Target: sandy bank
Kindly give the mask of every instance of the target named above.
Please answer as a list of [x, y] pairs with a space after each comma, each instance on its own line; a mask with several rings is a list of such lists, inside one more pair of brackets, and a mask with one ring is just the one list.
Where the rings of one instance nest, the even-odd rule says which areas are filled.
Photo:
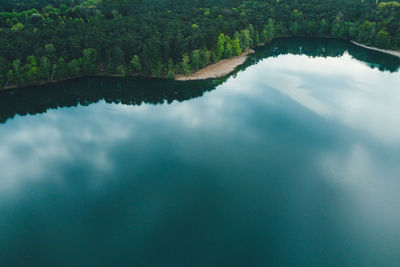
[[183, 81], [192, 80], [198, 80], [212, 78], [217, 78], [222, 77], [234, 71], [235, 69], [246, 61], [249, 54], [254, 53], [254, 50], [251, 49], [238, 56], [229, 59], [225, 59], [221, 60], [198, 71], [188, 76], [180, 75], [175, 76], [175, 80]]
[[372, 47], [358, 43], [354, 41], [352, 41], [350, 42], [361, 47], [366, 48], [368, 49], [377, 51], [389, 54], [399, 57], [400, 57], [400, 52], [398, 51], [383, 49], [378, 48], [374, 47]]

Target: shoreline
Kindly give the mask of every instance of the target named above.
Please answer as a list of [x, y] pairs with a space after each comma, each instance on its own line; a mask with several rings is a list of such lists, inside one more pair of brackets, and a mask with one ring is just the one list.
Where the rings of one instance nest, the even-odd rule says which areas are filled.
[[45, 86], [51, 84], [56, 84], [71, 81], [88, 78], [94, 78], [99, 77], [99, 78], [103, 77], [122, 78], [134, 77], [151, 78], [155, 78], [153, 77], [141, 76], [136, 74], [132, 74], [124, 76], [122, 76], [118, 74], [112, 74], [98, 73], [100, 74], [95, 74], [83, 76], [78, 76], [64, 79], [47, 81], [43, 81], [39, 82], [36, 84], [29, 85], [19, 86], [14, 85], [1, 88], [0, 86], [0, 91], [4, 91], [18, 89], [22, 89]]
[[252, 49], [250, 49], [237, 56], [227, 59], [223, 59], [217, 62], [207, 66], [187, 76], [181, 75], [176, 75], [174, 80], [178, 81], [201, 80], [213, 78], [220, 78], [229, 74], [233, 72], [236, 68], [244, 63], [247, 59], [249, 54], [256, 52]]
[[[220, 78], [225, 76], [235, 71], [236, 68], [245, 63], [249, 55], [256, 52], [251, 48], [244, 52], [240, 55], [227, 59], [223, 59], [217, 62], [207, 66], [187, 76], [181, 75], [177, 75], [171, 80], [177, 81], [181, 81], [202, 80], [214, 78]], [[59, 80], [54, 80], [50, 81], [40, 82], [38, 84], [23, 86], [18, 86], [14, 85], [1, 88], [0, 86], [0, 91], [6, 91], [10, 90], [23, 89], [33, 87], [39, 87], [43, 86], [47, 84], [55, 84], [67, 81], [86, 78], [91, 77], [117, 77], [121, 78], [130, 77], [155, 78], [150, 76], [142, 76], [135, 74], [127, 75], [123, 77], [117, 74], [110, 74], [100, 73], [92, 75], [85, 76], [81, 76]], [[368, 46], [357, 42], [352, 40], [346, 40], [355, 45], [367, 49], [391, 55], [400, 58], [400, 51], [391, 50]], [[293, 36], [280, 36], [272, 39], [271, 41], [282, 38], [296, 38]], [[256, 45], [257, 47], [267, 45], [263, 43], [261, 43]], [[304, 36], [304, 38], [313, 38], [315, 37], [309, 36]], [[331, 37], [321, 37], [325, 38], [336, 39]], [[164, 77], [159, 77], [162, 79], [167, 79]]]
[[392, 55], [400, 58], [400, 51], [391, 50], [378, 48], [377, 47], [373, 47], [361, 44], [355, 41], [351, 40], [350, 41], [351, 43], [358, 46], [368, 49], [384, 53]]

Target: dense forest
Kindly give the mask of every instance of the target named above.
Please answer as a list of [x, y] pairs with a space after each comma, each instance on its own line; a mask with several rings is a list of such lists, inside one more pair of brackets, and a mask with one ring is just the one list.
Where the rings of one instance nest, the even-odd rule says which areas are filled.
[[0, 87], [23, 86], [90, 75], [136, 75], [173, 78], [177, 74], [188, 74], [223, 58], [230, 58], [258, 44], [269, 42], [276, 37], [291, 36], [317, 36], [353, 40], [368, 45], [390, 49], [400, 49], [400, 1], [356, 0], [193, 0], [19, 0], [2, 0], [0, 4]]

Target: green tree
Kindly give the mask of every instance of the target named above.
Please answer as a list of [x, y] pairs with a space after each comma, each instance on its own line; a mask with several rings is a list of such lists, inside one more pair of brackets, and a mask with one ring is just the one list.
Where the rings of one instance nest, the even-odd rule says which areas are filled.
[[390, 33], [386, 31], [386, 29], [382, 28], [378, 33], [376, 39], [376, 45], [381, 48], [388, 48], [390, 47], [391, 39]]
[[53, 81], [55, 77], [57, 70], [57, 65], [55, 62], [52, 66], [51, 77], [50, 79]]
[[240, 46], [242, 49], [243, 50], [247, 50], [250, 46], [252, 42], [252, 39], [251, 39], [249, 30], [245, 29], [247, 30], [241, 30], [240, 35]]
[[236, 55], [236, 56], [241, 54], [242, 52], [242, 50], [240, 46], [240, 40], [238, 39], [234, 39], [233, 42], [233, 54]]
[[209, 50], [206, 48], [204, 48], [202, 54], [202, 65], [204, 66], [208, 66], [210, 63], [211, 58], [211, 54]]
[[0, 75], [2, 75], [3, 79], [3, 81], [0, 85], [1, 87], [5, 81], [4, 80], [5, 80], [7, 75], [6, 76], [8, 69], [8, 64], [7, 60], [3, 57], [0, 57]]
[[217, 45], [216, 54], [216, 58], [217, 56], [218, 60], [222, 58], [224, 50], [225, 44], [225, 37], [223, 33], [221, 33], [218, 38]]
[[186, 76], [191, 74], [191, 70], [190, 63], [189, 65], [190, 60], [189, 56], [185, 54], [185, 55], [182, 56], [181, 69], [182, 67], [182, 73]]
[[84, 74], [90, 74], [88, 75], [95, 74], [96, 70], [97, 56], [97, 52], [95, 49], [91, 48], [87, 48], [83, 50], [83, 70]]
[[322, 19], [320, 23], [320, 35], [324, 35], [323, 36], [328, 34], [329, 30], [329, 25], [326, 19]]
[[234, 52], [233, 51], [233, 46], [231, 38], [229, 36], [225, 36], [225, 43], [224, 54], [224, 58], [231, 58]]
[[67, 65], [70, 77], [76, 77], [80, 76], [81, 72], [81, 67], [79, 62], [80, 61], [76, 59], [72, 59]]
[[331, 31], [331, 36], [335, 37], [339, 37], [338, 36], [340, 28], [340, 24], [338, 23], [333, 23]]
[[215, 63], [215, 61], [216, 63], [219, 59], [214, 51], [210, 51], [210, 56], [211, 62]]
[[254, 28], [252, 24], [249, 24], [248, 28], [251, 42], [250, 41], [250, 46], [251, 46], [255, 45], [253, 44], [253, 40], [255, 40], [255, 32]]
[[122, 65], [118, 65], [120, 66], [117, 66], [116, 70], [117, 74], [118, 74], [122, 77], [125, 77], [126, 75], [126, 71], [124, 66]]
[[160, 59], [156, 59], [152, 65], [151, 66], [151, 73], [156, 77], [161, 77], [162, 73], [163, 65]]
[[20, 85], [24, 85], [24, 79], [21, 72], [21, 60], [19, 59], [15, 59], [12, 64], [14, 73], [16, 80]]
[[193, 52], [192, 50], [191, 59], [191, 66], [192, 70], [196, 71], [197, 70], [198, 70], [201, 64], [201, 57], [200, 50], [194, 50]]
[[368, 44], [370, 44], [371, 39], [372, 39], [376, 24], [376, 23], [371, 22], [369, 21], [365, 21], [361, 28], [359, 32], [359, 41]]
[[7, 76], [7, 81], [4, 87], [6, 87], [10, 84], [8, 83], [16, 82], [16, 77], [12, 69], [10, 69], [9, 71], [8, 69]]
[[51, 80], [51, 76], [52, 66], [50, 60], [46, 56], [42, 56], [40, 62], [41, 77], [48, 80]]
[[25, 26], [21, 23], [16, 23], [18, 24], [13, 25], [11, 29], [12, 31], [16, 32], [21, 31], [24, 27]]
[[54, 62], [55, 58], [55, 52], [56, 52], [55, 48], [53, 44], [47, 44], [44, 46], [45, 50], [45, 56], [52, 62]]
[[60, 80], [65, 79], [69, 76], [69, 72], [68, 67], [64, 59], [65, 58], [59, 58], [57, 62], [57, 66], [56, 79]]
[[292, 35], [296, 35], [299, 34], [299, 30], [300, 32], [299, 28], [300, 28], [298, 23], [299, 22], [296, 21], [292, 22], [289, 28]]
[[4, 86], [6, 81], [4, 80], [6, 79], [3, 74], [4, 73], [0, 73], [0, 89], [4, 87], [2, 86]]
[[27, 61], [27, 63], [25, 67], [25, 80], [27, 83], [28, 84], [33, 84], [37, 82], [39, 77], [39, 73], [37, 65], [37, 61], [35, 57], [36, 56], [28, 56]]
[[349, 34], [350, 38], [354, 40], [358, 40], [359, 30], [359, 26], [358, 22], [356, 23], [351, 23], [349, 27]]
[[130, 62], [133, 70], [133, 72], [140, 73], [141, 73], [142, 69], [142, 65], [140, 59], [141, 58], [137, 55], [134, 55], [131, 60]]
[[304, 17], [302, 12], [297, 9], [294, 9], [292, 12], [292, 22], [290, 28], [291, 33], [295, 35], [303, 33], [304, 23]]
[[173, 60], [170, 58], [168, 61], [168, 65], [167, 78], [170, 79], [174, 79], [175, 75], [175, 70]]
[[263, 36], [262, 38], [263, 42], [269, 42], [274, 38], [275, 32], [275, 21], [273, 19], [269, 19], [266, 25], [264, 26], [263, 31]]
[[124, 66], [125, 64], [124, 58], [125, 54], [123, 50], [120, 47], [116, 46], [106, 51], [106, 62], [107, 70], [111, 73], [115, 72], [118, 66]]

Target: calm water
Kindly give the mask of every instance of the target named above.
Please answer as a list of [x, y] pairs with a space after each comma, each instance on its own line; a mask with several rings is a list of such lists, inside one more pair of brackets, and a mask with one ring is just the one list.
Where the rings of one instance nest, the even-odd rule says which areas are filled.
[[270, 265], [301, 266], [400, 266], [400, 60], [394, 57], [370, 51], [336, 40], [302, 39], [283, 39], [261, 49], [234, 75], [223, 79], [195, 82], [180, 82], [138, 79], [85, 79], [42, 87], [0, 93], [0, 266], [265, 266]]

